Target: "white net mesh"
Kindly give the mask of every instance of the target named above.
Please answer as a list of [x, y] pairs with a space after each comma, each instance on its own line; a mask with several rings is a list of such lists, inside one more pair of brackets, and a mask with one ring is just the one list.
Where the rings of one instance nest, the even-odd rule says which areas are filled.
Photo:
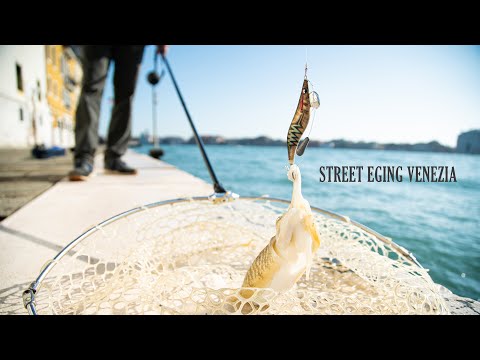
[[309, 281], [303, 276], [291, 291], [281, 294], [269, 289], [251, 289], [247, 299], [241, 296], [247, 293], [239, 288], [251, 263], [275, 233], [275, 221], [288, 205], [272, 201], [240, 199], [230, 203], [214, 204], [207, 200], [173, 203], [139, 211], [99, 228], [81, 241], [56, 263], [37, 289], [36, 306], [38, 314], [447, 314], [448, 310], [441, 295], [425, 270], [413, 264], [392, 247], [354, 225], [330, 217], [313, 210], [322, 242], [315, 256]]

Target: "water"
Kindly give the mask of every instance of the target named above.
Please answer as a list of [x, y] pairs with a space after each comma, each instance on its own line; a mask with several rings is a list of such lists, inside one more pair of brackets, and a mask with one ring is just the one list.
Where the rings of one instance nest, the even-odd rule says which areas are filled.
[[[303, 195], [312, 205], [345, 215], [392, 239], [413, 253], [419, 262], [428, 269], [433, 280], [459, 295], [480, 300], [480, 156], [453, 154], [363, 150], [308, 148], [304, 156], [296, 160], [302, 171]], [[292, 187], [286, 176], [287, 150], [281, 147], [232, 146], [207, 146], [206, 149], [218, 177], [225, 188], [244, 196], [268, 195], [290, 200]], [[403, 183], [320, 183], [319, 178], [319, 167], [329, 165], [349, 165], [361, 166], [376, 165], [404, 166]], [[210, 183], [210, 179], [198, 149], [195, 145], [164, 146], [165, 155], [162, 159]], [[457, 179], [457, 183], [409, 183], [406, 166], [454, 166]], [[136, 150], [147, 154], [150, 147], [141, 147]]]

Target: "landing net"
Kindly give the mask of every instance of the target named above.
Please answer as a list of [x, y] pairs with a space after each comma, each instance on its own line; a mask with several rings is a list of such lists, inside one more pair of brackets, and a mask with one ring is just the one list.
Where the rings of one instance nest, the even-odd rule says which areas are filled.
[[90, 230], [64, 249], [42, 272], [33, 285], [35, 296], [32, 306], [38, 314], [448, 314], [449, 310], [426, 270], [416, 264], [406, 251], [383, 237], [345, 219], [312, 207], [321, 239], [320, 249], [316, 253], [308, 282], [303, 276], [291, 291], [281, 294], [269, 289], [251, 289], [248, 299], [241, 296], [247, 293], [239, 288], [252, 262], [275, 233], [275, 221], [288, 207], [289, 201], [241, 198], [233, 202], [216, 204], [205, 198], [159, 203], [136, 209], [107, 221]]

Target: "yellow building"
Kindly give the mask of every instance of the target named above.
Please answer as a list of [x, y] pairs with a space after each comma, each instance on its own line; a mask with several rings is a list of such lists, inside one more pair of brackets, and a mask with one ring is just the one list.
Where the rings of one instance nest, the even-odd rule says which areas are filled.
[[50, 109], [50, 113], [52, 120], [52, 144], [65, 147], [73, 147], [75, 143], [74, 137], [75, 115], [76, 107], [81, 89], [82, 71], [80, 61], [71, 49], [62, 45], [45, 45], [47, 86], [47, 101]]

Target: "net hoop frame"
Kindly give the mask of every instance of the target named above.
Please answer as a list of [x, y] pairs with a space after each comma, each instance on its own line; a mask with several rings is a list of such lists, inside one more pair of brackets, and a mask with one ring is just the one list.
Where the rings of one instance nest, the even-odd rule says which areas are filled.
[[[120, 219], [136, 213], [158, 207], [177, 203], [197, 201], [201, 202], [205, 201], [214, 202], [215, 197], [209, 196], [201, 196], [197, 197], [190, 197], [171, 199], [152, 203], [134, 208], [118, 214], [94, 226], [83, 233], [68, 244], [53, 258], [44, 265], [35, 281], [31, 283], [28, 289], [24, 291], [22, 295], [24, 306], [27, 310], [29, 315], [38, 315], [36, 308], [35, 295], [41, 285], [43, 280], [58, 262], [65, 255], [83, 240], [104, 227]], [[311, 205], [311, 209], [320, 213], [331, 217], [345, 223], [351, 224], [370, 234], [380, 241], [390, 246], [403, 256], [414, 265], [424, 269], [411, 252], [394, 242], [391, 238], [384, 236], [364, 225], [353, 220], [348, 217], [323, 209]], [[273, 198], [266, 196], [260, 196], [258, 197], [239, 197], [233, 201], [266, 201], [287, 204], [292, 201], [278, 198]]]

